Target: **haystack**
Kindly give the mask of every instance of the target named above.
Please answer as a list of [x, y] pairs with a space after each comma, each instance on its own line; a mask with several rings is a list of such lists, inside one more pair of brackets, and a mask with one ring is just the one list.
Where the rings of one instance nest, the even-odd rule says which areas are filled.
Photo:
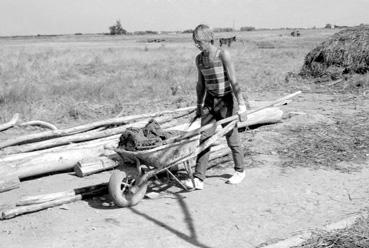
[[300, 76], [317, 78], [320, 77], [329, 77], [332, 79], [339, 79], [343, 74], [354, 73], [363, 74], [369, 71], [369, 25], [362, 25], [345, 29], [335, 34], [311, 51], [306, 55], [304, 64], [300, 72]]

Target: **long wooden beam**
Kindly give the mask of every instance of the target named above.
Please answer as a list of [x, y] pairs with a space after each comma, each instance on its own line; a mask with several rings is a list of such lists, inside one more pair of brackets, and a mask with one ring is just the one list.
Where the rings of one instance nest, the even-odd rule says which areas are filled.
[[[68, 192], [61, 192], [62, 196], [63, 194], [67, 195], [60, 198], [57, 197], [52, 200], [44, 202], [40, 201], [43, 203], [20, 206], [12, 208], [5, 210], [1, 213], [0, 219], [9, 219], [15, 217], [19, 215], [25, 214], [38, 211], [49, 208], [62, 205], [68, 203], [78, 201], [86, 197], [90, 197], [94, 195], [99, 195], [107, 193], [107, 185], [102, 185], [98, 188], [92, 186], [93, 188], [82, 193], [76, 193], [68, 196]], [[57, 195], [61, 195], [58, 192]]]
[[23, 206], [27, 205], [38, 204], [70, 196], [74, 196], [78, 194], [86, 195], [87, 194], [91, 194], [91, 192], [94, 192], [102, 190], [107, 187], [107, 183], [102, 183], [100, 184], [92, 185], [74, 189], [72, 190], [53, 193], [43, 194], [40, 195], [26, 196], [21, 197], [16, 203], [16, 206]]
[[[9, 155], [9, 154], [22, 153], [38, 150], [50, 148], [67, 144], [72, 143], [87, 141], [106, 137], [122, 133], [129, 127], [142, 127], [146, 124], [149, 119], [145, 119], [145, 120], [113, 128], [111, 128], [101, 131], [97, 132], [93, 131], [81, 133], [79, 133], [72, 135], [50, 139], [38, 142], [12, 147], [3, 148], [1, 153]], [[178, 118], [185, 116], [192, 112], [192, 110], [181, 113], [174, 116], [166, 116], [157, 118], [158, 123], [164, 123], [172, 120]]]
[[18, 176], [14, 175], [2, 175], [0, 178], [0, 193], [3, 192], [12, 190], [20, 187], [20, 181]]

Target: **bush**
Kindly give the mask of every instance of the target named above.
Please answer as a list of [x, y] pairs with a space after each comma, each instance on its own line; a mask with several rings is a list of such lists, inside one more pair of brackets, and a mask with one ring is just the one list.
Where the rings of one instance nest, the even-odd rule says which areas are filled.
[[153, 31], [147, 30], [149, 31], [136, 31], [132, 34], [136, 35], [140, 35], [153, 34], [158, 34], [158, 32], [157, 31]]
[[124, 29], [122, 27], [120, 20], [117, 20], [115, 25], [109, 27], [110, 33], [110, 35], [126, 35], [127, 33], [128, 32]]
[[233, 32], [234, 30], [234, 29], [229, 27], [223, 28], [221, 28], [217, 27], [219, 28], [214, 28], [213, 31], [216, 32]]
[[242, 27], [241, 26], [240, 31], [254, 31], [255, 29], [255, 27], [249, 26], [244, 26], [246, 27]]
[[148, 30], [144, 32], [147, 34], [158, 34], [158, 32], [156, 31]]

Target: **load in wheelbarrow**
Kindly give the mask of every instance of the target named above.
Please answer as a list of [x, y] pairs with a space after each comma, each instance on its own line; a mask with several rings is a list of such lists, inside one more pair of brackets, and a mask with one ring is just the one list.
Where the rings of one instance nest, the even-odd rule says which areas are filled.
[[[124, 161], [134, 161], [136, 164], [134, 171], [127, 172], [120, 170], [115, 170], [112, 174], [109, 181], [109, 192], [116, 205], [122, 207], [127, 207], [135, 205], [144, 197], [151, 179], [158, 174], [165, 171], [186, 190], [188, 190], [186, 186], [182, 184], [180, 180], [170, 171], [171, 168], [182, 165], [187, 171], [189, 178], [193, 179], [192, 174], [192, 168], [195, 164], [196, 157], [201, 152], [215, 143], [218, 138], [223, 136], [235, 127], [238, 120], [238, 116], [232, 116], [222, 120], [188, 132], [177, 137], [174, 137], [165, 144], [148, 150], [130, 151], [119, 148], [113, 150], [120, 155]], [[215, 134], [200, 144], [200, 140], [201, 132], [218, 125], [228, 123], [228, 124], [222, 128], [217, 130]]]

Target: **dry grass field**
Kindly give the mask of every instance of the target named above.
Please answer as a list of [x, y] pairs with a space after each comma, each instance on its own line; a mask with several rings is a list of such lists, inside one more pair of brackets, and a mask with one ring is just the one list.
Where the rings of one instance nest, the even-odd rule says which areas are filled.
[[[95, 35], [23, 38], [0, 38], [0, 54], [2, 58], [0, 65], [0, 123], [10, 119], [14, 113], [18, 112], [24, 120], [38, 119], [57, 124], [71, 124], [77, 121], [87, 121], [114, 116], [122, 110], [124, 114], [151, 112], [158, 109], [173, 108], [194, 104], [195, 98], [196, 70], [193, 57], [199, 52], [193, 44], [190, 34], [164, 35], [159, 36], [165, 42], [155, 43], [147, 43], [151, 36], [128, 36], [116, 37]], [[326, 37], [332, 34], [333, 30], [307, 30], [302, 32], [302, 38], [291, 37], [288, 30], [271, 31], [244, 32], [237, 34], [240, 39], [229, 48], [234, 59], [239, 80], [245, 92], [251, 97], [258, 95], [266, 98], [269, 93], [277, 91], [288, 93], [296, 89], [307, 90], [310, 86], [285, 83], [286, 74], [291, 71], [296, 72], [300, 70], [305, 54]], [[218, 34], [219, 38], [230, 34]]]

